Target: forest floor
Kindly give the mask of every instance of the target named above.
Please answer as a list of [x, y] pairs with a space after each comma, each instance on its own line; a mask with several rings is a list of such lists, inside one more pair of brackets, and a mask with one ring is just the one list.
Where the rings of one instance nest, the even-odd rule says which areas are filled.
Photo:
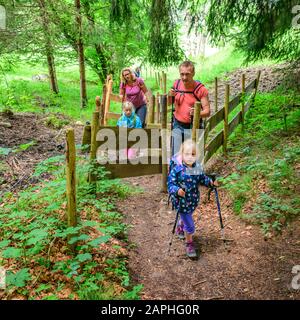
[[[132, 196], [118, 203], [118, 210], [125, 215], [125, 222], [129, 224], [129, 241], [135, 244], [135, 248], [129, 251], [129, 266], [133, 279], [138, 283], [144, 284], [141, 299], [300, 299], [300, 291], [291, 288], [293, 266], [300, 264], [300, 223], [296, 221], [285, 229], [282, 234], [276, 237], [264, 238], [258, 226], [247, 224], [233, 213], [231, 200], [224, 190], [220, 189], [221, 208], [225, 224], [225, 234], [228, 241], [225, 246], [221, 238], [216, 205], [213, 197], [207, 202], [207, 192], [202, 188], [201, 203], [195, 216], [196, 226], [195, 239], [199, 256], [198, 260], [191, 260], [186, 257], [184, 243], [174, 237], [170, 255], [168, 251], [175, 215], [167, 205], [167, 195], [160, 192], [160, 175], [124, 179], [125, 182], [143, 188], [143, 193]], [[2, 150], [0, 157], [0, 177], [1, 181], [0, 194], [7, 191], [15, 192], [36, 183], [32, 173], [36, 164], [45, 159], [64, 153], [64, 130], [51, 129], [45, 123], [42, 116], [37, 114], [0, 114], [0, 122], [10, 122], [13, 127], [0, 130], [0, 146]], [[282, 71], [284, 65], [280, 65], [278, 73], [274, 73], [274, 66], [266, 67], [262, 70], [259, 91], [271, 91], [283, 82]], [[221, 157], [214, 157], [206, 166], [206, 171], [213, 170], [225, 177], [235, 165]], [[231, 96], [240, 90], [241, 69], [227, 75], [232, 88]], [[32, 141], [32, 145], [22, 152], [10, 152], [6, 155], [2, 152]], [[81, 143], [83, 126], [74, 124], [77, 144]], [[250, 68], [246, 70], [247, 83], [255, 78], [258, 68]], [[221, 107], [224, 93], [224, 83], [220, 83], [219, 98]], [[211, 97], [213, 107], [213, 91]]]

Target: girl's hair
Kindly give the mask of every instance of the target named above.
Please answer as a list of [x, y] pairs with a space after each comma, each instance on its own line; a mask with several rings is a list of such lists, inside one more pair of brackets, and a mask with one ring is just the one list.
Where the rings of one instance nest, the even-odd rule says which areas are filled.
[[126, 80], [123, 75], [124, 72], [126, 71], [130, 72], [131, 75], [134, 81], [136, 78], [136, 77], [134, 73], [131, 68], [125, 67], [127, 68], [123, 68], [121, 71], [120, 78], [121, 83], [126, 84]]
[[194, 149], [195, 151], [196, 149], [196, 145], [195, 141], [193, 141], [192, 139], [188, 139], [186, 140], [182, 143], [180, 149], [180, 153], [178, 153], [182, 155], [183, 152], [185, 148], [190, 147]]
[[127, 107], [130, 107], [133, 112], [134, 108], [134, 104], [133, 106], [132, 102], [128, 101], [125, 101], [124, 103], [123, 101], [122, 108], [123, 109]]

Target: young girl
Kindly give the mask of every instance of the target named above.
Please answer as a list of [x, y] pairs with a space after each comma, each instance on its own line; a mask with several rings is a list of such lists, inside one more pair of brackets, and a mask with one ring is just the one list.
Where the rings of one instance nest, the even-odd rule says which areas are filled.
[[119, 127], [136, 128], [142, 128], [142, 124], [140, 119], [138, 115], [135, 114], [134, 110], [134, 106], [131, 102], [127, 101], [122, 103], [122, 111], [123, 111], [122, 115], [119, 119], [117, 123], [118, 128]]
[[197, 207], [200, 199], [199, 185], [204, 185], [208, 187], [214, 184], [212, 180], [204, 174], [201, 165], [196, 160], [196, 144], [190, 139], [182, 143], [179, 153], [172, 158], [170, 165], [170, 170], [168, 178], [168, 191], [171, 197], [172, 203], [175, 209], [179, 212], [180, 218], [177, 225], [176, 233], [182, 240], [185, 235], [186, 243], [186, 252], [188, 257], [193, 258], [197, 256], [193, 240], [193, 234], [195, 230], [195, 225], [193, 219], [193, 213]]
[[[119, 119], [117, 123], [118, 128], [119, 127], [136, 128], [142, 128], [142, 124], [140, 118], [136, 115], [134, 111], [134, 107], [132, 103], [128, 101], [127, 101], [123, 103], [122, 107], [123, 113], [121, 117]], [[132, 148], [128, 148], [130, 149], [126, 149], [126, 154], [128, 159], [132, 159], [136, 157], [137, 150], [136, 150]]]

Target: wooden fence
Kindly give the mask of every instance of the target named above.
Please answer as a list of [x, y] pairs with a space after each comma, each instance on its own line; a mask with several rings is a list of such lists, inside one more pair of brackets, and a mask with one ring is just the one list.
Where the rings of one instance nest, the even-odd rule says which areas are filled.
[[[215, 111], [209, 118], [205, 120], [205, 131], [201, 139], [204, 139], [201, 158], [202, 156], [205, 164], [222, 145], [225, 156], [227, 153], [228, 138], [239, 124], [243, 124], [245, 115], [254, 100], [258, 87], [260, 75], [260, 70], [256, 78], [245, 87], [245, 74], [242, 75], [241, 84], [241, 92], [230, 99], [230, 88], [228, 84], [226, 86], [224, 101], [224, 106], [219, 110], [214, 106]], [[170, 119], [171, 113], [171, 109], [167, 107], [167, 95], [160, 95], [152, 96], [148, 108], [147, 125], [144, 131], [148, 137], [149, 145], [143, 146], [151, 150], [151, 136], [160, 136], [159, 149], [159, 156], [156, 164], [143, 164], [142, 159], [139, 164], [123, 163], [107, 164], [103, 166], [110, 172], [110, 178], [120, 178], [153, 174], [162, 173], [162, 190], [166, 190], [166, 183], [167, 167], [166, 163], [167, 155], [167, 143], [166, 130], [161, 129], [170, 129], [170, 123], [168, 126], [168, 114]], [[101, 135], [96, 136], [100, 129], [112, 129], [118, 140], [120, 136], [125, 135], [129, 147], [135, 142], [129, 141], [128, 137], [133, 130], [144, 130], [142, 129], [130, 129], [125, 131], [115, 127], [108, 127], [106, 122], [110, 119], [117, 119], [122, 114], [110, 112], [110, 101], [121, 102], [121, 98], [111, 92], [112, 84], [112, 80], [109, 78], [104, 86], [104, 93], [102, 99], [96, 97], [96, 110], [93, 114], [92, 126], [85, 126], [82, 144], [86, 145], [90, 145], [91, 159], [97, 159], [96, 150], [103, 144], [98, 140], [102, 140]], [[193, 128], [192, 137], [196, 138], [196, 132], [199, 127], [199, 121], [194, 121]], [[200, 105], [198, 102], [195, 109], [194, 120], [199, 119], [200, 111]], [[240, 105], [240, 109], [233, 118], [229, 121], [229, 115]], [[222, 122], [222, 129], [213, 135], [216, 128]], [[117, 153], [121, 148], [117, 143], [116, 147]], [[218, 84], [216, 78], [215, 83], [217, 89]], [[218, 98], [216, 93], [215, 101]], [[95, 180], [92, 176], [91, 180]]]

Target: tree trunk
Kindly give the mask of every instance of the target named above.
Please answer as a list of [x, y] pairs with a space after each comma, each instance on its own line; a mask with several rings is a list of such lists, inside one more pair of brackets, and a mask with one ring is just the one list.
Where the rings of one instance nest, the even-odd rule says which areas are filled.
[[45, 46], [47, 59], [50, 84], [51, 90], [57, 94], [59, 93], [59, 89], [58, 86], [56, 73], [55, 66], [52, 42], [51, 39], [51, 31], [49, 27], [50, 25], [49, 20], [46, 9], [45, 2], [44, 0], [39, 0], [39, 4], [42, 21], [42, 23], [45, 39]]
[[77, 13], [76, 16], [76, 21], [78, 33], [77, 43], [78, 49], [79, 73], [80, 71], [80, 92], [81, 104], [81, 108], [83, 108], [87, 106], [87, 95], [86, 84], [85, 67], [84, 52], [84, 48], [82, 36], [82, 21], [80, 9], [81, 9], [81, 5], [80, 0], [75, 0], [75, 5]]

